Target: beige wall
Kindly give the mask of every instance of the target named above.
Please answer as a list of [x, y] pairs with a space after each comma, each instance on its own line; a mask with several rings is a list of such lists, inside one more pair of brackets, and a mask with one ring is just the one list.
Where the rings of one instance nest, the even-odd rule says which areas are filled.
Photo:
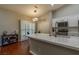
[[46, 14], [41, 17], [39, 17], [38, 27], [38, 31], [40, 31], [42, 33], [49, 33], [50, 31], [51, 22], [50, 24], [49, 22], [51, 21], [52, 17], [52, 13], [50, 12]]
[[1, 36], [2, 32], [6, 30], [6, 31], [11, 32], [15, 30], [19, 31], [18, 30], [18, 22], [17, 15], [15, 13], [11, 13], [11, 12], [0, 9], [0, 34]]
[[[19, 29], [19, 20], [30, 20], [30, 22], [32, 18], [21, 15], [18, 14], [14, 12], [3, 9], [0, 9], [0, 35], [2, 35], [2, 32], [6, 30], [6, 32], [7, 30], [9, 34], [10, 33], [16, 30], [18, 33]], [[38, 19], [40, 20], [38, 23], [38, 31], [41, 31], [43, 33], [49, 33], [50, 29], [49, 31], [50, 26], [49, 21], [51, 17], [51, 13], [48, 13]]]
[[6, 30], [6, 32], [7, 30], [9, 34], [10, 33], [16, 30], [18, 33], [19, 29], [19, 20], [22, 19], [20, 20], [24, 19], [27, 20], [31, 19], [25, 16], [22, 16], [11, 11], [6, 10], [2, 9], [0, 9], [0, 35], [2, 35], [2, 32]]

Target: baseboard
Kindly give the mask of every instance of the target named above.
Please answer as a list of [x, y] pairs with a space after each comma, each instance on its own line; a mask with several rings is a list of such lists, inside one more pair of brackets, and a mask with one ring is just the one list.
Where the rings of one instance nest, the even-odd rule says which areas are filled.
[[33, 55], [38, 55], [32, 51], [29, 52]]

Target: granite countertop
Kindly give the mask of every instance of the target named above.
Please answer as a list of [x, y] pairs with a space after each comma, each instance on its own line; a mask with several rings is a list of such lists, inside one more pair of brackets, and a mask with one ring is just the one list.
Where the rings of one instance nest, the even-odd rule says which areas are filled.
[[35, 38], [35, 40], [38, 40], [43, 41], [48, 43], [53, 44], [60, 46], [61, 46], [72, 49], [79, 51], [79, 37], [75, 36], [56, 36], [58, 37], [53, 36], [49, 36], [49, 34], [37, 33], [38, 34], [29, 35], [27, 36], [31, 38]]

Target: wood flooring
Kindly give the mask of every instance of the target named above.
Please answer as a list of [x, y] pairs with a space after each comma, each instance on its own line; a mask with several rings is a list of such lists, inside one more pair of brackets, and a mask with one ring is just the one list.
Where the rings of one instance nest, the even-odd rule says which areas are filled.
[[24, 41], [15, 43], [8, 45], [0, 47], [0, 55], [31, 55], [31, 53], [29, 53], [29, 45], [27, 40]]

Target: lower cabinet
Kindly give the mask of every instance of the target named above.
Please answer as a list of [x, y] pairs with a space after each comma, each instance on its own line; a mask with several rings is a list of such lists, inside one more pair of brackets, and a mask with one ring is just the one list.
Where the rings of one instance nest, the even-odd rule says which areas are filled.
[[31, 43], [30, 50], [31, 51], [35, 54], [40, 55], [72, 55], [77, 54], [78, 56], [79, 52], [79, 51], [77, 51], [67, 48], [59, 46], [45, 42], [38, 40], [34, 39], [30, 39]]

